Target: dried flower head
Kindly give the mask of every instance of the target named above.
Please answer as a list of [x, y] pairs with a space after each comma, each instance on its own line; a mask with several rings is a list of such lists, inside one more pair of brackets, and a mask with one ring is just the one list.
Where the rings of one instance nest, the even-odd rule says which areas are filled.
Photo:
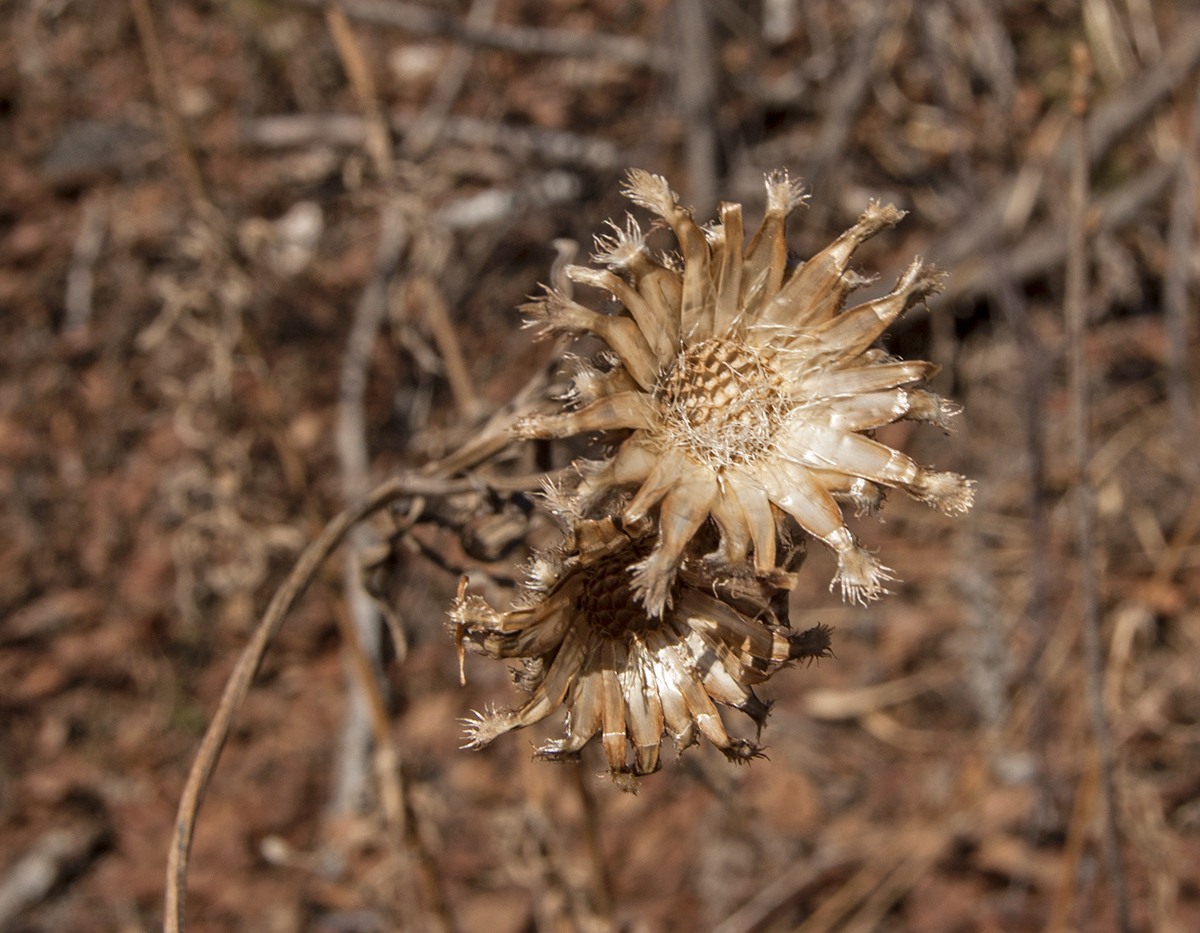
[[683, 265], [652, 255], [634, 218], [599, 240], [595, 260], [607, 269], [568, 266], [570, 279], [606, 290], [624, 306], [617, 315], [597, 314], [553, 288], [525, 309], [551, 331], [596, 334], [614, 351], [608, 365], [582, 367], [574, 382], [574, 409], [525, 419], [516, 428], [524, 437], [559, 437], [583, 432], [625, 429], [632, 432], [608, 461], [581, 465], [580, 508], [602, 506], [614, 493], [637, 486], [621, 516], [630, 525], [657, 511], [658, 539], [652, 551], [633, 565], [632, 588], [650, 617], [659, 617], [670, 604], [673, 582], [689, 543], [711, 516], [720, 530], [720, 544], [710, 560], [729, 568], [752, 564], [763, 575], [775, 567], [776, 508], [835, 551], [843, 597], [862, 602], [880, 596], [892, 573], [859, 545], [844, 522], [839, 501], [865, 512], [878, 507], [883, 487], [896, 487], [948, 514], [964, 513], [972, 504], [972, 483], [957, 474], [935, 472], [865, 435], [869, 430], [904, 418], [946, 426], [956, 410], [924, 385], [938, 368], [929, 362], [897, 360], [871, 345], [901, 313], [941, 287], [942, 273], [915, 259], [888, 295], [843, 311], [847, 294], [868, 280], [847, 268], [856, 246], [904, 216], [895, 206], [871, 202], [853, 227], [795, 271], [788, 268], [784, 220], [802, 199], [801, 188], [782, 171], [768, 175], [766, 216], [744, 250], [741, 205], [722, 203], [719, 224], [701, 228], [662, 177], [631, 169], [624, 194], [665, 221], [679, 242]]
[[566, 704], [567, 734], [536, 750], [539, 757], [557, 760], [573, 758], [600, 732], [611, 775], [630, 790], [633, 779], [659, 769], [661, 740], [669, 733], [681, 751], [703, 735], [733, 761], [745, 762], [761, 754], [757, 742], [729, 737], [715, 704], [742, 709], [761, 729], [769, 708], [751, 689], [792, 660], [827, 656], [830, 631], [822, 625], [796, 636], [772, 609], [786, 590], [787, 574], [777, 573], [771, 583], [753, 577], [720, 579], [684, 571], [673, 585], [673, 607], [654, 617], [632, 598], [628, 566], [648, 554], [648, 541], [619, 530], [612, 519], [573, 521], [563, 548], [534, 559], [530, 583], [516, 609], [499, 613], [478, 596], [465, 595], [465, 579], [451, 612], [456, 641], [493, 658], [522, 658], [525, 666], [515, 678], [531, 695], [518, 709], [477, 713], [468, 723], [468, 748], [482, 748], [506, 732], [538, 722]]

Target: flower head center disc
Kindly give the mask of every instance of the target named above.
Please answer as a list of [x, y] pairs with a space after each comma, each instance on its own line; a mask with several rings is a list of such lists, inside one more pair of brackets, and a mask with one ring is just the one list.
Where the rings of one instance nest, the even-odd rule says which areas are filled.
[[773, 436], [782, 422], [788, 401], [783, 391], [783, 377], [770, 360], [770, 351], [752, 347], [736, 340], [710, 338], [682, 351], [671, 366], [660, 389], [670, 440], [698, 462], [714, 469], [755, 460], [771, 446]]
[[624, 557], [608, 558], [588, 568], [582, 575], [582, 586], [578, 599], [578, 608], [581, 616], [589, 621], [593, 628], [610, 638], [619, 639], [631, 630], [637, 632], [650, 628], [651, 622], [641, 605], [635, 602], [628, 567], [627, 553]]

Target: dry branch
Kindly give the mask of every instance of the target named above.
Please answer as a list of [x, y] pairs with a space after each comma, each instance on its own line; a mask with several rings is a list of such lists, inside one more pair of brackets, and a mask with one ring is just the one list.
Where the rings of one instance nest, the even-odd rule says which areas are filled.
[[[391, 204], [381, 211], [381, 228], [373, 272], [359, 300], [341, 365], [336, 438], [345, 501], [356, 502], [367, 492], [369, 481], [369, 452], [367, 447], [364, 402], [371, 354], [387, 310], [389, 283], [409, 241], [409, 228], [397, 205]], [[357, 812], [365, 795], [371, 744], [370, 697], [379, 689], [377, 683], [362, 683], [363, 668], [359, 665], [348, 665], [349, 699], [336, 765], [336, 781], [330, 810], [338, 815]], [[367, 526], [360, 526], [350, 532], [350, 545], [343, 561], [343, 586], [350, 611], [357, 650], [370, 660], [371, 680], [376, 681], [379, 662], [380, 612], [362, 584], [360, 555], [376, 542]]]
[[[464, 116], [449, 116], [442, 122], [439, 135], [441, 140], [468, 146], [497, 149], [519, 160], [537, 158], [553, 164], [569, 165], [596, 171], [613, 171], [631, 161], [615, 144], [607, 140], [559, 130], [513, 125]], [[367, 126], [361, 116], [349, 114], [289, 114], [263, 117], [243, 121], [240, 126], [241, 139], [247, 144], [272, 149], [303, 148], [316, 145], [357, 148], [364, 144]], [[416, 118], [396, 113], [391, 120], [392, 129], [403, 139], [416, 127]]]
[[[480, 26], [435, 9], [402, 0], [339, 0], [339, 5], [349, 17], [418, 34], [441, 36], [476, 46], [522, 53], [587, 58], [596, 57], [607, 58], [631, 66], [657, 68], [665, 66], [654, 59], [651, 46], [641, 38], [498, 24], [487, 26]], [[305, 6], [325, 6], [325, 0], [291, 0]]]

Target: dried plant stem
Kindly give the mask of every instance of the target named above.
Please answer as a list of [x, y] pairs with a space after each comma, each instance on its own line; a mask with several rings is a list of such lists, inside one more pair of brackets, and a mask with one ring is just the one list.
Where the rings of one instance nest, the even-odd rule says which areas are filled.
[[[455, 45], [439, 72], [437, 80], [421, 113], [410, 126], [404, 140], [404, 147], [407, 154], [415, 160], [425, 156], [441, 134], [446, 121], [469, 73], [475, 51], [471, 46], [460, 42]], [[466, 24], [475, 28], [488, 28], [493, 22], [498, 0], [474, 0], [466, 17]]]
[[[345, 501], [355, 502], [367, 492], [369, 455], [366, 439], [366, 422], [363, 404], [371, 355], [386, 308], [389, 282], [409, 241], [408, 228], [398, 208], [392, 205], [381, 211], [381, 229], [372, 276], [361, 294], [341, 364], [336, 441]], [[336, 765], [336, 776], [330, 809], [334, 815], [359, 812], [365, 795], [371, 750], [370, 695], [378, 689], [380, 613], [361, 582], [359, 555], [375, 542], [369, 528], [363, 527], [352, 530], [343, 566], [343, 584], [355, 631], [355, 640], [370, 661], [370, 683], [363, 682], [361, 669], [348, 665], [349, 698]]]
[[906, 857], [906, 850], [902, 839], [898, 837], [885, 846], [836, 892], [826, 900], [796, 929], [795, 933], [827, 933], [839, 925], [847, 916], [900, 866]]
[[1054, 632], [1050, 611], [1052, 585], [1048, 547], [1049, 533], [1048, 513], [1051, 496], [1046, 474], [1046, 434], [1044, 418], [1049, 394], [1050, 361], [1048, 352], [1033, 328], [1024, 298], [1015, 287], [1005, 256], [1001, 254], [994, 264], [992, 293], [1018, 343], [1024, 384], [1024, 411], [1026, 451], [1028, 459], [1028, 516], [1030, 551], [1028, 564], [1031, 586], [1025, 612], [1034, 637], [1034, 643], [1025, 665], [1025, 674], [1017, 681], [1029, 685], [1032, 741], [1035, 746], [1041, 744], [1043, 724], [1042, 713], [1045, 698], [1044, 679], [1035, 676]]
[[335, 613], [349, 664], [355, 676], [355, 681], [366, 695], [371, 731], [375, 749], [374, 760], [375, 777], [379, 788], [380, 804], [389, 843], [405, 851], [420, 878], [438, 932], [455, 929], [435, 861], [423, 843], [410, 807], [404, 786], [400, 751], [392, 735], [385, 696], [378, 680], [374, 661], [361, 644], [356, 621], [343, 604], [337, 604]]
[[420, 304], [446, 369], [446, 375], [460, 416], [466, 424], [474, 423], [480, 415], [482, 406], [474, 387], [459, 338], [441, 290], [433, 279], [426, 275], [418, 275], [411, 282], [412, 291]]
[[1099, 757], [1090, 754], [1088, 762], [1078, 782], [1057, 884], [1053, 893], [1050, 918], [1047, 924], [1045, 933], [1062, 933], [1069, 928], [1070, 913], [1074, 902], [1079, 863], [1083, 853], [1095, 806], [1099, 780]]
[[342, 602], [335, 606], [335, 614], [349, 667], [354, 673], [355, 682], [365, 691], [371, 731], [375, 748], [375, 772], [379, 785], [380, 805], [389, 837], [393, 840], [402, 839], [406, 831], [406, 809], [399, 751], [392, 739], [385, 696], [378, 682], [374, 660], [361, 643], [355, 619]]
[[[889, 27], [896, 28], [893, 8], [865, 4], [863, 8], [869, 18], [860, 25], [850, 46], [846, 65], [830, 88], [823, 123], [804, 165], [804, 174], [810, 189], [815, 192], [828, 192], [829, 175], [844, 150], [857, 117], [870, 91], [872, 74], [876, 66], [876, 49]], [[827, 196], [821, 194], [812, 204], [806, 227], [809, 236], [823, 236], [832, 207]]]
[[71, 262], [67, 275], [65, 298], [65, 315], [62, 329], [64, 334], [78, 334], [86, 330], [91, 320], [93, 292], [93, 271], [102, 249], [108, 224], [109, 210], [107, 203], [101, 195], [88, 200], [85, 204], [79, 230], [74, 245]]
[[[1189, 258], [1195, 241], [1196, 223], [1194, 148], [1200, 136], [1200, 93], [1194, 99], [1190, 123], [1180, 148], [1168, 230], [1168, 262], [1164, 279], [1163, 300], [1165, 313], [1167, 386], [1176, 444], [1181, 453], [1195, 450], [1194, 410], [1188, 379], [1188, 336]], [[1184, 454], [1184, 462], [1193, 466], [1194, 458]]]
[[366, 119], [366, 144], [368, 153], [375, 165], [378, 177], [386, 182], [391, 177], [393, 160], [391, 139], [371, 71], [363, 56], [357, 40], [343, 10], [335, 3], [330, 3], [325, 6], [326, 21], [340, 59]]
[[613, 904], [610, 884], [605, 867], [605, 860], [600, 841], [600, 819], [598, 802], [580, 763], [576, 762], [568, 766], [570, 784], [580, 800], [582, 815], [582, 834], [588, 857], [592, 894], [592, 906], [597, 916], [611, 929], [617, 929], [613, 915]]
[[796, 897], [798, 893], [811, 884], [826, 871], [845, 867], [849, 857], [831, 853], [827, 850], [822, 850], [811, 858], [797, 860], [777, 878], [757, 893], [745, 904], [714, 928], [713, 933], [750, 933], [758, 928], [778, 909]]
[[[613, 142], [596, 136], [587, 136], [567, 131], [525, 126], [453, 114], [441, 121], [439, 138], [467, 146], [502, 151], [519, 160], [535, 156], [548, 163], [570, 165], [601, 172], [613, 171], [630, 160]], [[356, 147], [365, 144], [365, 120], [360, 115], [344, 113], [266, 115], [246, 120], [240, 124], [240, 136], [246, 144], [272, 149], [303, 148], [318, 144], [341, 147]], [[391, 115], [390, 126], [394, 132], [404, 135], [414, 132], [421, 118], [401, 113]]]
[[718, 64], [714, 56], [711, 26], [708, 13], [702, 0], [680, 0], [676, 5], [678, 18], [677, 75], [678, 101], [687, 127], [685, 149], [691, 200], [700, 216], [707, 216], [715, 210], [717, 203], [717, 176], [718, 138], [715, 124]]
[[[1175, 41], [1159, 63], [1134, 76], [1095, 108], [1090, 120], [1087, 148], [1090, 164], [1094, 166], [1102, 160], [1116, 141], [1123, 138], [1165, 98], [1176, 90], [1200, 64], [1200, 16], [1182, 17], [1175, 31]], [[1014, 178], [986, 205], [974, 212], [969, 223], [960, 225], [931, 251], [943, 263], [952, 269], [969, 258], [981, 255], [992, 242], [995, 230], [1001, 225], [1019, 178]], [[1056, 149], [1054, 158], [1060, 165], [1069, 159], [1073, 139], [1064, 139]], [[1062, 233], [1056, 231], [1030, 252], [1041, 252], [1062, 242]], [[949, 292], [959, 296], [965, 289], [956, 269]], [[1060, 249], [1052, 265], [1060, 263], [1062, 255]], [[1014, 274], [1020, 264], [1014, 256]]]
[[396, 500], [406, 496], [434, 493], [447, 485], [445, 481], [402, 475], [380, 484], [358, 503], [344, 510], [327, 524], [320, 535], [306, 548], [289, 575], [274, 596], [267, 610], [241, 655], [227, 683], [219, 705], [201, 743], [181, 797], [168, 856], [164, 928], [167, 933], [180, 933], [184, 928], [184, 906], [186, 874], [197, 814], [207, 786], [229, 733], [235, 716], [244, 701], [267, 648], [277, 633], [287, 613], [306, 589], [320, 567], [356, 523]]
[[[519, 53], [591, 58], [606, 58], [632, 66], [662, 68], [667, 66], [655, 58], [651, 45], [639, 37], [599, 34], [591, 32], [506, 25], [481, 26], [460, 20], [452, 14], [420, 4], [394, 0], [341, 0], [338, 5], [349, 17], [418, 34], [442, 36], [482, 47], [507, 50]], [[327, 0], [293, 0], [306, 6], [324, 6]]]
[[1095, 748], [1100, 762], [1105, 815], [1103, 844], [1119, 929], [1124, 933], [1131, 930], [1119, 830], [1113, 757], [1103, 702], [1104, 666], [1098, 584], [1095, 562], [1095, 490], [1087, 468], [1090, 456], [1088, 371], [1085, 350], [1088, 279], [1087, 246], [1088, 175], [1087, 114], [1089, 63], [1085, 47], [1076, 46], [1073, 56], [1075, 88], [1072, 103], [1074, 118], [1074, 151], [1068, 189], [1068, 248], [1064, 304], [1066, 327], [1075, 478], [1075, 510], [1081, 598], [1082, 628], [1088, 703]]
[[177, 105], [155, 19], [148, 0], [129, 0], [147, 68], [167, 136], [175, 156], [181, 178], [192, 205], [210, 215], [213, 210], [207, 195], [202, 174]]

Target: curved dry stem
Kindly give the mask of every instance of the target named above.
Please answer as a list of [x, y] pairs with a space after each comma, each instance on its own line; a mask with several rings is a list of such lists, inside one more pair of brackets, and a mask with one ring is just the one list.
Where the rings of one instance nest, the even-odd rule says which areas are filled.
[[361, 502], [348, 507], [328, 522], [318, 537], [308, 545], [283, 583], [276, 592], [229, 678], [215, 714], [204, 736], [188, 776], [180, 801], [168, 854], [165, 900], [164, 933], [183, 933], [186, 877], [197, 815], [206, 790], [236, 716], [247, 695], [267, 649], [279, 630], [286, 615], [307, 588], [319, 569], [354, 525], [395, 501], [404, 497], [458, 494], [475, 490], [484, 485], [531, 487], [541, 481], [540, 475], [493, 483], [473, 477], [459, 479], [404, 474], [388, 479], [369, 492]]

